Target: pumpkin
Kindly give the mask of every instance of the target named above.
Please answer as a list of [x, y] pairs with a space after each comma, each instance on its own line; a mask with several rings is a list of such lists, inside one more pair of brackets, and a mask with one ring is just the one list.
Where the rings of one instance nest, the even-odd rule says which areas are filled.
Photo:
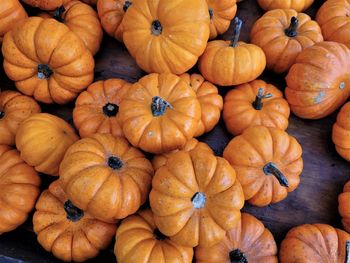
[[26, 12], [25, 10], [18, 0], [3, 0], [1, 1], [0, 10], [0, 45], [2, 42], [3, 38], [5, 34], [6, 33], [12, 29], [14, 25], [28, 17]]
[[350, 2], [346, 0], [326, 0], [320, 8], [317, 13], [316, 19], [321, 27], [323, 35], [326, 40], [333, 41], [345, 44], [350, 49], [350, 38], [349, 34], [350, 26]]
[[78, 130], [81, 137], [88, 137], [96, 133], [109, 133], [115, 136], [124, 136], [118, 121], [118, 113], [121, 100], [131, 85], [125, 81], [120, 79], [111, 79], [104, 81], [98, 81], [90, 85], [87, 90], [80, 94], [77, 98], [73, 112], [73, 117], [74, 123]]
[[97, 4], [98, 0], [82, 0], [83, 2], [89, 4], [89, 5], [93, 5], [93, 6]]
[[219, 263], [245, 262], [254, 263], [278, 263], [277, 254], [277, 246], [273, 236], [269, 230], [265, 228], [263, 223], [253, 216], [246, 213], [242, 213], [241, 219], [235, 227], [227, 231], [224, 240], [210, 248], [198, 247], [195, 250], [196, 263]]
[[120, 219], [124, 218], [131, 214], [135, 213], [146, 200], [148, 196], [151, 184], [153, 173], [153, 169], [151, 164], [139, 150], [130, 146], [126, 140], [120, 137], [116, 138], [109, 134], [96, 134], [92, 136], [82, 139], [71, 146], [66, 153], [63, 161], [60, 166], [60, 181], [63, 189], [67, 194], [68, 198], [79, 208], [89, 213], [100, 220], [113, 223]]
[[201, 118], [194, 136], [197, 137], [202, 135], [212, 130], [219, 121], [220, 119], [221, 111], [223, 107], [223, 101], [222, 97], [218, 93], [218, 89], [214, 85], [207, 81], [199, 74], [194, 74], [190, 75], [186, 73], [180, 76], [180, 77], [187, 82], [196, 93], [199, 102], [201, 107]]
[[350, 145], [348, 141], [350, 137], [350, 104], [348, 101], [341, 109], [337, 116], [337, 118], [336, 122], [333, 126], [332, 135], [332, 139], [335, 145], [336, 149], [336, 150], [345, 160], [350, 161]]
[[132, 4], [132, 0], [99, 0], [97, 3], [98, 14], [100, 18], [102, 26], [107, 33], [108, 34], [113, 37], [119, 41], [123, 41], [123, 28], [122, 23], [124, 15], [127, 10]]
[[305, 10], [311, 6], [314, 1], [315, 0], [259, 0], [257, 1], [261, 8], [265, 10], [282, 9], [293, 9], [298, 12], [301, 12]]
[[348, 232], [350, 232], [350, 211], [349, 207], [350, 187], [350, 181], [348, 181], [345, 185], [343, 189], [343, 191], [338, 197], [338, 201], [339, 205], [338, 207], [339, 213], [342, 218], [342, 223], [344, 227], [344, 229]]
[[95, 55], [98, 51], [102, 42], [103, 32], [101, 25], [96, 12], [92, 7], [87, 4], [75, 0], [59, 7], [53, 12], [51, 14], [45, 13], [39, 15], [44, 18], [51, 17], [55, 19], [59, 22], [63, 23], [81, 39], [92, 54]]
[[278, 202], [286, 198], [288, 193], [296, 189], [300, 182], [300, 175], [303, 169], [302, 148], [295, 138], [289, 135], [284, 131], [277, 128], [270, 128], [262, 126], [255, 126], [247, 129], [240, 135], [232, 139], [224, 151], [223, 156], [233, 167], [237, 173], [237, 177], [243, 188], [245, 198], [250, 204], [261, 207]]
[[302, 13], [298, 13], [294, 10], [290, 9], [277, 9], [268, 12], [255, 22], [251, 32], [251, 42], [256, 45], [262, 48], [266, 56], [267, 63], [267, 67], [277, 73], [287, 72], [292, 65], [293, 65], [298, 54], [303, 50], [319, 42], [323, 41], [321, 30], [318, 24], [307, 15]]
[[223, 116], [225, 124], [229, 132], [235, 135], [240, 135], [246, 128], [260, 125], [268, 127], [275, 127], [284, 130], [288, 128], [288, 120], [290, 113], [290, 109], [288, 103], [283, 97], [283, 93], [278, 89], [276, 87], [261, 80], [254, 80], [252, 82], [240, 85], [229, 91], [225, 97], [224, 104]]
[[38, 101], [46, 103], [53, 103], [64, 104], [72, 100], [84, 89], [92, 82], [94, 73], [94, 62], [93, 57], [80, 38], [66, 26], [53, 19], [45, 19], [37, 17], [31, 17], [19, 24], [11, 31], [6, 34], [3, 41], [2, 50], [4, 58], [4, 68], [8, 77], [15, 82], [16, 87], [23, 93], [29, 96], [32, 96]]
[[347, 73], [350, 72], [350, 51], [345, 45], [334, 42], [322, 42], [314, 45], [301, 52], [298, 56], [295, 63], [291, 68], [286, 78], [287, 86], [285, 93], [287, 99], [294, 114], [302, 118], [309, 119], [319, 119], [327, 116], [333, 112], [342, 105], [346, 101], [350, 94], [350, 75]]
[[135, 215], [130, 216], [122, 221], [121, 225], [118, 228], [116, 235], [116, 241], [114, 249], [114, 252], [119, 263], [141, 263], [139, 262], [148, 263], [154, 262], [161, 263], [191, 263], [193, 256], [193, 249], [191, 248], [181, 246], [175, 243], [161, 233], [155, 225], [152, 211], [148, 209], [140, 211]]
[[350, 248], [350, 235], [344, 231], [325, 224], [307, 224], [295, 227], [290, 230], [284, 240], [282, 241], [279, 253], [279, 258], [281, 263], [296, 263], [294, 262], [312, 263], [316, 262], [321, 263], [326, 263], [330, 262], [339, 263], [349, 262]]
[[170, 237], [170, 239], [180, 245], [191, 247], [199, 246], [210, 247], [224, 239], [226, 231], [234, 227], [238, 222], [241, 215], [240, 210], [244, 204], [244, 198], [241, 186], [236, 177], [235, 171], [226, 160], [211, 153], [201, 147], [197, 147], [189, 151], [180, 151], [170, 154], [165, 165], [161, 166], [156, 172], [152, 182], [152, 189], [150, 195], [150, 205], [154, 214], [155, 223], [161, 233]]
[[11, 145], [15, 145], [15, 136], [19, 126], [24, 120], [33, 114], [41, 112], [40, 106], [30, 97], [22, 95], [18, 92], [12, 91], [4, 91], [0, 93], [0, 144]]
[[119, 119], [125, 136], [132, 145], [150, 153], [165, 153], [183, 147], [188, 139], [189, 140], [195, 135], [201, 115], [201, 109], [195, 93], [188, 84], [179, 77], [170, 73], [163, 73], [161, 74], [153, 73], [142, 78], [130, 88], [129, 92], [124, 97], [119, 108]]
[[135, 59], [140, 68], [149, 73], [163, 73], [168, 72], [176, 74], [183, 74], [195, 65], [199, 57], [204, 51], [206, 47], [210, 32], [209, 25], [210, 21], [208, 7], [205, 0], [193, 0], [189, 1], [177, 0], [160, 0], [158, 1], [134, 1], [125, 14], [123, 21], [123, 40], [129, 52]]
[[51, 252], [59, 259], [68, 262], [73, 261], [78, 263], [97, 256], [100, 250], [106, 249], [112, 240], [117, 227], [113, 224], [106, 223], [96, 219], [88, 213], [85, 212], [74, 206], [74, 204], [69, 200], [57, 180], [50, 184], [49, 188], [42, 193], [36, 205], [36, 211], [33, 217], [33, 223], [34, 231], [37, 235], [37, 240], [46, 251]]
[[209, 6], [210, 24], [210, 39], [212, 39], [216, 38], [218, 34], [222, 34], [227, 31], [230, 25], [231, 21], [234, 17], [237, 11], [237, 9], [236, 0], [227, 0], [221, 1], [211, 0], [207, 0], [208, 8]]
[[78, 137], [72, 127], [62, 119], [53, 115], [45, 113], [39, 113], [31, 116], [21, 123], [17, 131], [16, 138], [16, 148], [20, 151], [22, 159], [30, 165], [34, 167], [36, 171], [54, 176], [58, 176], [58, 170], [61, 162], [68, 147], [78, 140]]
[[73, 0], [22, 0], [23, 2], [32, 6], [35, 7], [39, 8], [43, 10], [53, 10], [72, 1]]
[[234, 21], [234, 36], [232, 41], [216, 40], [209, 42], [203, 54], [199, 59], [198, 65], [200, 71], [204, 78], [217, 85], [226, 86], [237, 85], [251, 81], [257, 78], [263, 71], [266, 65], [266, 58], [262, 49], [255, 45], [238, 41], [242, 25], [242, 22], [237, 16]]

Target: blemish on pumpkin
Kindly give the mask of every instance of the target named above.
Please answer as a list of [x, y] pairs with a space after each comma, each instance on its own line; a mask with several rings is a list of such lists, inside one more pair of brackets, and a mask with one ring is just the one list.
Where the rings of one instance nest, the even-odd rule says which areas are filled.
[[345, 87], [345, 82], [341, 82], [339, 85], [339, 87], [340, 89], [344, 89]]
[[324, 91], [320, 92], [314, 99], [314, 102], [317, 104], [321, 103], [323, 99], [325, 96], [325, 92]]
[[151, 137], [155, 134], [151, 131], [149, 133], [148, 131], [148, 136]]

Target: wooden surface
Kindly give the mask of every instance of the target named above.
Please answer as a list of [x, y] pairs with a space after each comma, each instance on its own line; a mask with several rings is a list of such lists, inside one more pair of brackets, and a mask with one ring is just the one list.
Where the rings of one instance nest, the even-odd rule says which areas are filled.
[[[251, 213], [264, 222], [274, 235], [279, 244], [289, 229], [295, 226], [306, 223], [326, 223], [341, 228], [340, 218], [337, 209], [337, 196], [342, 190], [343, 185], [350, 177], [350, 164], [340, 158], [336, 152], [331, 140], [331, 130], [336, 117], [336, 113], [324, 119], [315, 121], [302, 120], [292, 115], [288, 132], [297, 138], [303, 148], [304, 169], [299, 187], [293, 192], [289, 194], [288, 198], [279, 203], [263, 208], [258, 208], [246, 205], [244, 211]], [[133, 59], [129, 56], [125, 47], [109, 37], [105, 37], [101, 50], [96, 57], [96, 80], [105, 79], [113, 77], [122, 78], [131, 82], [137, 81], [144, 73], [138, 68]], [[8, 258], [13, 258], [26, 261], [37, 262], [58, 262], [50, 254], [45, 252], [36, 241], [35, 234], [31, 232], [31, 217], [27, 223], [14, 232], [0, 236], [0, 258], [0, 262], [10, 262]], [[238, 16], [244, 21], [244, 26], [241, 39], [249, 42], [249, 32], [255, 20], [262, 15], [262, 11], [257, 5], [255, 0], [246, 0], [238, 5]], [[212, 131], [199, 139], [208, 143], [214, 150], [217, 155], [221, 155], [224, 148], [232, 137], [226, 130], [222, 122]], [[64, 107], [53, 105], [42, 105], [43, 110], [60, 116], [72, 123], [71, 114], [73, 103]], [[284, 90], [285, 85], [284, 76], [265, 71], [261, 78]], [[103, 252], [94, 262], [115, 262], [111, 246], [109, 250]], [[14, 89], [14, 85], [6, 78], [4, 73], [0, 72], [0, 83], [2, 89]], [[313, 17], [323, 1], [316, 0], [314, 4], [307, 12]], [[221, 38], [229, 39], [233, 31], [231, 27]], [[43, 190], [52, 179], [43, 175], [44, 182]], [[220, 93], [224, 96], [230, 88], [220, 88]], [[190, 72], [197, 72], [196, 67]]]

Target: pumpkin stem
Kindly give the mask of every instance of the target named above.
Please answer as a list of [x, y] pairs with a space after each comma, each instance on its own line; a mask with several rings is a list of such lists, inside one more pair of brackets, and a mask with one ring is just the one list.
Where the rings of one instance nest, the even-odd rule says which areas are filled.
[[108, 158], [108, 166], [110, 167], [114, 170], [118, 170], [122, 168], [123, 167], [123, 163], [122, 160], [117, 157], [113, 156], [112, 156]]
[[298, 20], [294, 15], [291, 19], [291, 21], [290, 26], [286, 29], [285, 30], [285, 34], [289, 37], [293, 37], [297, 36], [297, 29], [299, 25], [299, 21]]
[[158, 228], [156, 228], [153, 233], [155, 238], [160, 241], [162, 241], [166, 239], [167, 238], [164, 234], [160, 232]]
[[212, 19], [214, 15], [214, 12], [212, 8], [209, 8], [209, 11], [210, 19]]
[[264, 171], [265, 175], [269, 175], [271, 174], [275, 176], [279, 182], [281, 186], [288, 187], [289, 187], [289, 184], [287, 179], [283, 174], [276, 166], [274, 163], [270, 162], [263, 167], [263, 173]]
[[246, 257], [243, 252], [238, 249], [237, 249], [230, 251], [229, 255], [230, 261], [230, 263], [248, 263], [248, 261]]
[[262, 100], [266, 98], [271, 98], [272, 96], [271, 92], [264, 95], [264, 90], [263, 88], [259, 88], [258, 93], [254, 102], [253, 103], [253, 107], [257, 110], [261, 110], [263, 106], [263, 104]]
[[0, 119], [1, 119], [5, 116], [5, 112], [1, 111], [0, 112]]
[[80, 220], [84, 215], [84, 211], [80, 209], [73, 205], [73, 203], [69, 200], [67, 200], [64, 204], [64, 209], [67, 215], [67, 219], [73, 222], [76, 222]]
[[155, 117], [164, 115], [168, 107], [172, 109], [174, 109], [172, 105], [168, 102], [162, 98], [158, 96], [156, 96], [152, 98], [151, 109], [153, 116], [155, 116]]
[[119, 108], [116, 104], [108, 103], [101, 109], [103, 109], [103, 113], [108, 117], [115, 117], [117, 115]]
[[158, 36], [162, 33], [162, 26], [159, 20], [154, 20], [152, 23], [151, 27], [151, 31], [153, 35]]
[[59, 22], [63, 23], [64, 21], [63, 17], [62, 16], [63, 14], [66, 10], [64, 6], [63, 5], [57, 8], [56, 9], [53, 14], [53, 18], [57, 20]]
[[350, 263], [350, 242], [348, 239], [346, 242], [346, 252], [345, 263]]
[[191, 200], [194, 208], [199, 209], [204, 207], [206, 202], [206, 197], [204, 193], [198, 192], [196, 193], [195, 193]]
[[231, 42], [230, 46], [235, 47], [237, 47], [240, 34], [242, 26], [242, 20], [237, 17], [234, 20], [234, 31], [233, 38]]
[[39, 64], [38, 67], [38, 73], [37, 75], [39, 79], [48, 79], [53, 73], [53, 72], [50, 67], [44, 64]]
[[126, 12], [128, 8], [132, 5], [132, 2], [131, 2], [127, 0], [126, 0], [123, 6], [124, 13], [125, 12]]

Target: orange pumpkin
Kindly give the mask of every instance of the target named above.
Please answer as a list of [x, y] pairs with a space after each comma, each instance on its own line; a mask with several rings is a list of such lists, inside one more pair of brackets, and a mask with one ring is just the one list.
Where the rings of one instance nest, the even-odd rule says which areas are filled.
[[49, 188], [42, 193], [36, 205], [36, 211], [33, 217], [33, 223], [34, 231], [37, 235], [38, 242], [42, 245], [45, 250], [53, 253], [55, 257], [67, 262], [73, 261], [76, 262], [82, 262], [88, 259], [96, 257], [100, 250], [106, 249], [112, 240], [117, 227], [113, 224], [109, 224], [98, 220], [89, 214], [79, 209], [68, 199], [60, 186], [58, 180], [50, 184]]
[[123, 40], [131, 55], [135, 58], [138, 65], [145, 71], [149, 73], [154, 72], [159, 73], [170, 72], [176, 74], [183, 74], [195, 65], [200, 55], [204, 52], [209, 36], [210, 31], [209, 26], [210, 21], [209, 17], [208, 6], [205, 0], [193, 0], [189, 1], [177, 0], [161, 0], [157, 1], [134, 1], [126, 13], [123, 19]]
[[14, 230], [20, 225], [25, 222], [29, 214], [34, 207], [37, 198], [40, 192], [39, 188], [41, 181], [36, 171], [22, 160], [18, 151], [8, 146], [0, 145], [0, 225], [0, 234]]
[[165, 153], [183, 147], [187, 141], [195, 135], [201, 115], [200, 105], [196, 97], [195, 93], [188, 84], [179, 77], [175, 75], [167, 73], [159, 74], [153, 73], [142, 78], [130, 88], [129, 92], [124, 97], [120, 105], [119, 112], [120, 121], [125, 136], [132, 145], [150, 153]]
[[68, 147], [78, 140], [78, 137], [72, 127], [62, 119], [53, 115], [45, 113], [39, 113], [31, 116], [24, 121], [22, 123], [17, 131], [16, 140], [16, 148], [20, 151], [22, 159], [32, 166], [38, 171], [49, 175], [58, 176], [58, 170], [61, 162]]
[[15, 138], [19, 125], [26, 119], [33, 114], [41, 112], [40, 106], [30, 97], [25, 96], [18, 92], [12, 91], [4, 91], [0, 93], [0, 144], [11, 145], [15, 145]]
[[65, 155], [60, 167], [60, 182], [69, 199], [78, 207], [89, 213], [95, 217], [103, 221], [112, 223], [129, 215], [135, 213], [146, 200], [149, 193], [153, 173], [153, 169], [151, 164], [138, 149], [131, 147], [126, 140], [120, 137], [116, 138], [109, 134], [96, 134], [91, 137], [82, 139], [70, 147]]
[[339, 205], [338, 207], [339, 213], [342, 218], [342, 223], [344, 227], [344, 229], [348, 232], [350, 232], [350, 208], [349, 204], [350, 198], [350, 181], [348, 181], [345, 185], [343, 189], [343, 193], [341, 193], [338, 197], [338, 201]]
[[305, 10], [311, 6], [314, 1], [315, 0], [259, 0], [257, 1], [261, 8], [265, 10], [282, 9], [293, 9], [297, 11], [297, 12], [301, 12]]
[[233, 167], [237, 173], [237, 177], [243, 188], [245, 198], [250, 204], [258, 206], [264, 206], [281, 201], [286, 198], [288, 193], [296, 189], [300, 182], [300, 175], [303, 169], [302, 148], [295, 138], [289, 135], [285, 131], [275, 128], [269, 128], [262, 126], [255, 126], [247, 129], [240, 135], [231, 140], [227, 147], [225, 148], [223, 156]]
[[305, 224], [294, 228], [289, 231], [286, 237], [282, 242], [279, 253], [279, 259], [281, 263], [293, 263], [297, 262], [310, 263], [326, 263], [330, 262], [335, 263], [340, 263], [349, 262], [350, 258], [350, 235], [344, 231], [325, 224]]
[[278, 89], [276, 87], [261, 80], [255, 80], [249, 83], [243, 84], [229, 91], [225, 97], [223, 115], [224, 121], [229, 132], [235, 135], [239, 135], [246, 129], [249, 127], [260, 125], [268, 127], [275, 127], [284, 130], [288, 128], [288, 120], [290, 113], [290, 109], [288, 103], [283, 97], [283, 93]]
[[286, 97], [294, 114], [302, 118], [309, 119], [319, 119], [327, 116], [333, 112], [342, 105], [346, 101], [350, 94], [350, 62], [350, 51], [345, 45], [334, 42], [322, 42], [314, 45], [301, 52], [298, 56], [295, 63], [291, 68], [286, 78], [287, 86], [285, 91]]
[[132, 0], [99, 0], [97, 3], [98, 14], [100, 18], [102, 26], [107, 33], [108, 34], [113, 37], [119, 41], [123, 41], [123, 28], [122, 23], [124, 15], [127, 10], [132, 4]]
[[298, 54], [303, 50], [319, 42], [323, 41], [321, 30], [318, 24], [307, 15], [302, 13], [298, 13], [292, 9], [278, 9], [267, 12], [255, 22], [251, 32], [251, 42], [256, 45], [262, 48], [266, 56], [267, 63], [267, 67], [277, 73], [281, 73], [289, 70], [289, 68], [293, 65]]
[[223, 101], [222, 97], [218, 93], [218, 89], [214, 85], [207, 81], [199, 74], [194, 74], [190, 75], [186, 73], [179, 77], [187, 82], [196, 93], [199, 102], [201, 107], [201, 118], [198, 125], [196, 132], [194, 136], [197, 137], [212, 130], [219, 121], [220, 119], [221, 111], [223, 107]]
[[167, 162], [157, 170], [152, 182], [152, 189], [150, 195], [150, 204], [153, 212], [156, 225], [163, 234], [170, 237], [170, 239], [180, 245], [191, 247], [199, 246], [210, 247], [224, 239], [226, 231], [234, 227], [238, 222], [241, 215], [240, 210], [244, 204], [244, 198], [241, 186], [236, 178], [235, 172], [226, 160], [216, 156], [201, 147], [197, 147], [190, 151], [180, 151], [170, 154]]
[[266, 65], [266, 58], [262, 49], [255, 45], [242, 42], [238, 42], [239, 37], [242, 25], [242, 21], [236, 17], [234, 21], [234, 36], [232, 41], [217, 40], [209, 42], [203, 54], [200, 58], [198, 63], [199, 69], [204, 78], [217, 85], [226, 86], [237, 85], [251, 81], [257, 78], [263, 71]]
[[161, 233], [156, 227], [151, 210], [138, 211], [138, 214], [130, 216], [123, 220], [116, 233], [116, 242], [114, 252], [119, 263], [152, 263], [150, 262], [159, 263], [191, 263], [193, 256], [193, 249], [191, 248], [181, 246], [175, 243]]
[[350, 161], [350, 146], [349, 142], [350, 136], [350, 104], [348, 101], [341, 109], [337, 116], [337, 118], [336, 122], [333, 126], [332, 135], [332, 139], [335, 145], [337, 151], [345, 160]]
[[53, 10], [73, 0], [22, 0], [23, 2], [32, 6], [35, 7], [39, 8], [43, 10]]
[[4, 68], [6, 73], [11, 80], [15, 81], [16, 87], [23, 93], [27, 95], [32, 96], [38, 101], [46, 103], [53, 103], [64, 104], [72, 100], [84, 89], [92, 82], [94, 73], [94, 62], [93, 57], [90, 52], [76, 34], [69, 30], [68, 27], [60, 23], [53, 19], [45, 19], [37, 17], [31, 17], [19, 24], [11, 31], [6, 34], [3, 41], [2, 50], [4, 58]]
[[242, 263], [246, 262], [253, 263], [278, 263], [277, 254], [277, 246], [273, 236], [269, 230], [265, 228], [263, 223], [253, 216], [246, 213], [242, 213], [241, 219], [235, 227], [227, 231], [224, 240], [210, 248], [198, 247], [195, 250], [196, 263], [228, 263], [237, 262]]
[[110, 80], [96, 82], [90, 85], [87, 90], [80, 94], [77, 98], [73, 112], [73, 117], [74, 123], [78, 130], [80, 135], [82, 138], [90, 136], [96, 133], [109, 133], [116, 137], [119, 136], [124, 136], [121, 128], [118, 122], [118, 116], [119, 106], [123, 97], [131, 85], [125, 81], [120, 79], [108, 79]]

